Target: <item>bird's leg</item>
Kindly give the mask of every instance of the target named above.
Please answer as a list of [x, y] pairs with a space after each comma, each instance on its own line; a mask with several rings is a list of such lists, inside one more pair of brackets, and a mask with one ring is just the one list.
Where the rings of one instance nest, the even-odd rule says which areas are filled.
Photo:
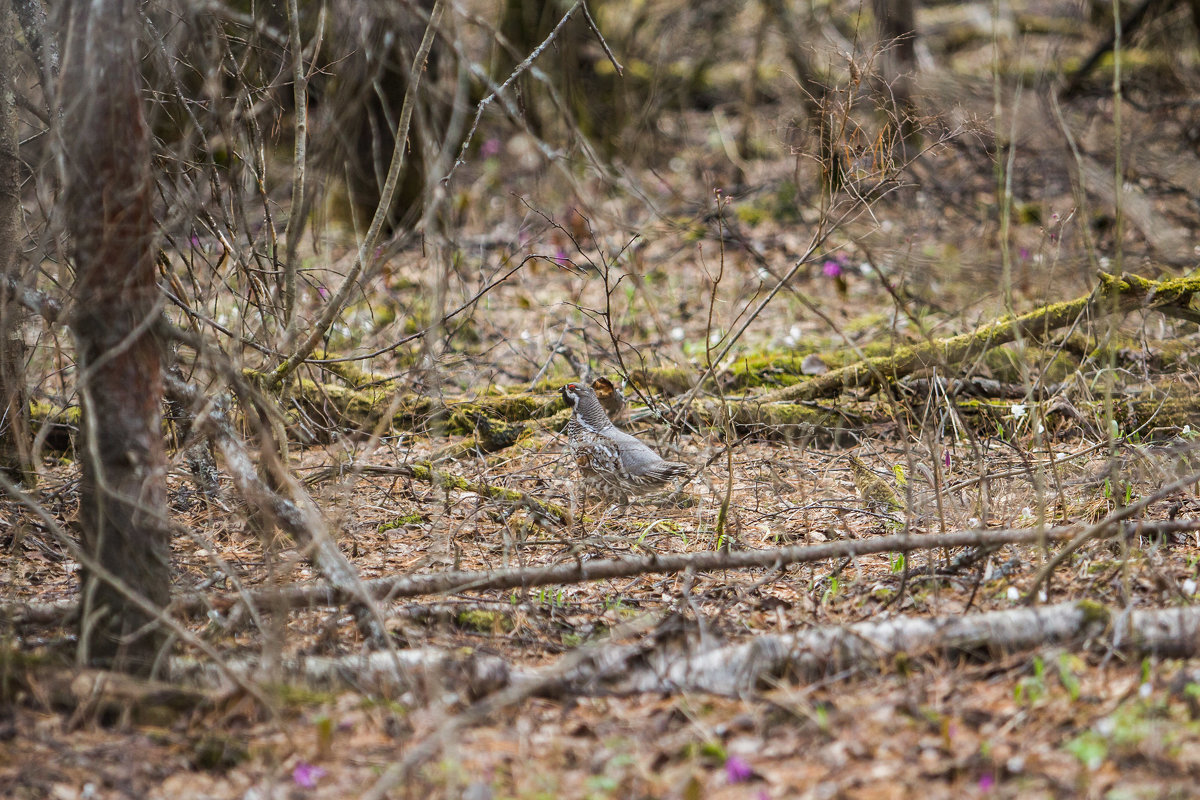
[[584, 522], [586, 513], [588, 497], [588, 483], [586, 480], [579, 483], [580, 489], [578, 523], [581, 537], [586, 535], [585, 522]]

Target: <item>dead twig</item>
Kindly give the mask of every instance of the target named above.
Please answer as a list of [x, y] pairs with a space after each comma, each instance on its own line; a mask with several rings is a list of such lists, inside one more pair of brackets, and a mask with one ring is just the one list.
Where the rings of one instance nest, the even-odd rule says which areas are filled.
[[[1067, 541], [1079, 535], [1080, 525], [1039, 529], [974, 530], [940, 534], [899, 534], [872, 538], [761, 550], [722, 551], [571, 562], [551, 566], [480, 571], [456, 571], [375, 579], [362, 582], [366, 592], [379, 601], [390, 601], [398, 598], [472, 591], [512, 589], [629, 577], [649, 573], [669, 574], [693, 570], [697, 572], [728, 569], [777, 569], [787, 565], [883, 553], [905, 553], [929, 549]], [[293, 608], [338, 605], [356, 599], [329, 585], [295, 585], [277, 590], [251, 593], [254, 602], [275, 608]], [[1122, 519], [1087, 527], [1094, 536], [1160, 535], [1200, 530], [1200, 519], [1161, 521], [1130, 521]], [[185, 613], [206, 613], [213, 605], [230, 607], [241, 599], [234, 595], [222, 604], [200, 595], [179, 599], [179, 608]]]

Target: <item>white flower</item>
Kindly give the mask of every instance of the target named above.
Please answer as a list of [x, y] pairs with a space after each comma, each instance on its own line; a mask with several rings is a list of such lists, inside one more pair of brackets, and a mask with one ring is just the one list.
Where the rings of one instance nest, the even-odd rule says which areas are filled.
[[669, 335], [672, 340], [678, 342], [683, 341], [686, 335], [684, 328], [680, 326], [672, 328]]
[[1181, 587], [1184, 594], [1191, 596], [1195, 594], [1197, 590], [1197, 582], [1191, 578], [1187, 578], [1182, 582]]
[[1151, 683], [1147, 681], [1141, 684], [1138, 691], [1140, 697], [1143, 699], [1149, 698], [1151, 696], [1153, 688]]
[[1007, 590], [1006, 595], [1007, 599], [1011, 602], [1017, 602], [1020, 598], [1020, 593], [1018, 589], [1014, 586], [1010, 586]]
[[1011, 413], [1013, 417], [1019, 419], [1025, 416], [1027, 412], [1027, 407], [1022, 404], [1013, 404], [1011, 407]]

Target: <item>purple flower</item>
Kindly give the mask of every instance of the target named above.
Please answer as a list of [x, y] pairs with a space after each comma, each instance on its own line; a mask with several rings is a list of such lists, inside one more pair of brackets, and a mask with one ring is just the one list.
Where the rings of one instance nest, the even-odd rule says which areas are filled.
[[950, 468], [951, 464], [951, 456], [948, 450], [944, 452], [944, 464], [946, 468]]
[[196, 234], [192, 234], [189, 239], [189, 243], [192, 248], [200, 248], [200, 239]]
[[495, 138], [490, 138], [483, 142], [480, 149], [481, 155], [485, 158], [489, 158], [497, 156], [501, 150], [501, 144], [499, 139]]
[[1027, 248], [1022, 247], [1019, 251], [1019, 256], [1021, 260], [1028, 260], [1030, 255]]
[[326, 775], [326, 770], [318, 766], [315, 766], [303, 761], [299, 761], [293, 769], [292, 777], [295, 784], [303, 788], [314, 788], [318, 780]]
[[749, 763], [737, 756], [728, 756], [725, 765], [726, 776], [729, 783], [738, 783], [747, 781], [752, 778], [754, 773]]
[[985, 773], [979, 778], [978, 787], [981, 792], [988, 792], [995, 787], [995, 780], [991, 773]]
[[562, 266], [569, 264], [569, 259], [566, 253], [562, 248], [558, 248], [553, 259], [553, 260], [557, 265]]
[[328, 289], [322, 285], [319, 285], [317, 288], [318, 295], [323, 299], [327, 299], [330, 297], [330, 293]]
[[843, 271], [842, 266], [838, 261], [830, 259], [824, 262], [822, 269], [823, 274], [827, 277], [832, 278], [837, 278], [841, 276]]

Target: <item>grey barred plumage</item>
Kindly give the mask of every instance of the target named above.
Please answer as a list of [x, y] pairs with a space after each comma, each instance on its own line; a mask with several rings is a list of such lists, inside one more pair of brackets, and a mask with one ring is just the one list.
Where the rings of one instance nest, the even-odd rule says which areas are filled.
[[639, 495], [661, 488], [674, 479], [686, 475], [690, 468], [681, 462], [667, 461], [633, 436], [617, 428], [608, 417], [593, 388], [585, 384], [569, 383], [562, 388], [563, 399], [574, 409], [567, 427], [569, 449], [587, 485], [594, 486], [604, 495], [626, 502], [628, 495]]

